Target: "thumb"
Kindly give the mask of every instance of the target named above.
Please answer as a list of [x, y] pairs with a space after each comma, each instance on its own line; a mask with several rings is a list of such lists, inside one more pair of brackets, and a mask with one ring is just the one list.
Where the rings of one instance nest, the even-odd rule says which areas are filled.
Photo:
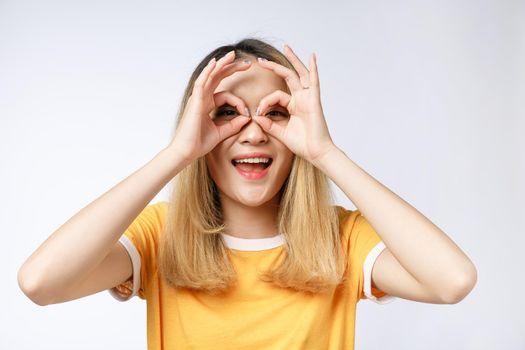
[[272, 121], [270, 118], [261, 116], [253, 116], [252, 118], [262, 127], [264, 131], [280, 140], [282, 140], [282, 135], [284, 135], [284, 127]]
[[251, 120], [251, 117], [241, 115], [239, 116], [224, 124], [225, 125], [218, 126], [219, 133], [221, 136], [221, 140], [222, 140], [231, 136], [239, 132], [241, 128]]

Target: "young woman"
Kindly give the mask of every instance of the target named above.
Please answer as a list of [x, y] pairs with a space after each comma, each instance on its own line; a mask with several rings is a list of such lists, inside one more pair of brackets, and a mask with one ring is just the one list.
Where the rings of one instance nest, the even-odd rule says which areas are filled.
[[[147, 301], [148, 349], [353, 349], [356, 303], [366, 298], [382, 304], [397, 297], [428, 303], [457, 303], [467, 295], [476, 283], [476, 270], [472, 262], [449, 237], [418, 211], [364, 171], [331, 141], [322, 108], [316, 58], [312, 53], [307, 68], [288, 46], [281, 52], [263, 41], [249, 38], [230, 46], [222, 46], [211, 52], [193, 72], [182, 101], [177, 124], [171, 143], [144, 166], [80, 211], [58, 229], [28, 258], [19, 271], [19, 284], [26, 295], [39, 305], [64, 302], [105, 290], [121, 301], [136, 295]], [[354, 211], [333, 204], [328, 177], [340, 188], [357, 207]], [[149, 204], [155, 196], [173, 178], [174, 184], [170, 201]]]

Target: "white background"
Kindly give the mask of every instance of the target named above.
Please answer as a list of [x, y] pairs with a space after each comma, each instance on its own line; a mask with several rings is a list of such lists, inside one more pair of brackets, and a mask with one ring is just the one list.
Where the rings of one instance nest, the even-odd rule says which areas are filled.
[[[0, 174], [2, 227], [0, 349], [146, 349], [146, 304], [138, 298], [122, 304], [105, 292], [67, 303], [42, 307], [33, 304], [18, 288], [16, 274], [21, 264], [54, 230], [85, 206], [147, 162], [168, 143], [183, 90], [195, 65], [213, 48], [251, 35], [268, 41], [280, 49], [286, 42], [306, 61], [311, 52], [317, 52], [324, 110], [333, 140], [360, 166], [431, 219], [461, 247], [478, 267], [478, 283], [470, 295], [457, 305], [432, 305], [400, 299], [384, 306], [365, 301], [358, 303], [356, 349], [525, 349], [524, 247], [524, 117], [525, 7], [523, 1], [348, 1], [342, 2], [272, 1], [46, 1], [0, 0]], [[338, 202], [349, 208], [356, 207], [338, 190]], [[165, 200], [168, 192], [166, 187], [153, 201]]]

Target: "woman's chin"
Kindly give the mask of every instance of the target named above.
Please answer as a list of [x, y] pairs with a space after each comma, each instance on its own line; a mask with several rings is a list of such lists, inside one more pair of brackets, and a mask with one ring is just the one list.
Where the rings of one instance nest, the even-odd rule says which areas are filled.
[[255, 200], [252, 198], [253, 199], [249, 199], [243, 200], [245, 199], [240, 199], [238, 202], [243, 205], [247, 207], [253, 207], [253, 208], [262, 206], [263, 205], [269, 201], [267, 200]]
[[273, 198], [267, 194], [259, 193], [255, 193], [251, 192], [253, 193], [248, 193], [244, 195], [239, 195], [236, 197], [236, 201], [241, 204], [248, 207], [259, 207], [266, 204], [272, 200]]

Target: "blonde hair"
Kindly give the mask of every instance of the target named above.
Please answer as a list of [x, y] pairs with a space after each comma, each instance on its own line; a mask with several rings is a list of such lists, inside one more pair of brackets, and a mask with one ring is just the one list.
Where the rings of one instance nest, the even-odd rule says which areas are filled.
[[[345, 267], [336, 208], [332, 205], [333, 195], [326, 176], [305, 159], [295, 156], [290, 174], [282, 186], [278, 218], [278, 228], [286, 240], [278, 264], [260, 274], [259, 278], [285, 288], [290, 288], [300, 291], [318, 293], [328, 291], [342, 282]], [[212, 295], [222, 292], [235, 285], [236, 275], [228, 256], [228, 250], [220, 234], [224, 231], [224, 226], [218, 188], [210, 176], [204, 156], [190, 164], [175, 177], [167, 214], [165, 230], [160, 240], [159, 257], [159, 273], [170, 286], [199, 290]], [[246, 38], [233, 45], [222, 46], [209, 53], [199, 64], [192, 74], [184, 93], [176, 121], [178, 125], [196, 79], [212, 57], [219, 59], [234, 49], [237, 61], [251, 56], [264, 58], [278, 63], [295, 71], [292, 65], [282, 53], [266, 42], [253, 38]]]

